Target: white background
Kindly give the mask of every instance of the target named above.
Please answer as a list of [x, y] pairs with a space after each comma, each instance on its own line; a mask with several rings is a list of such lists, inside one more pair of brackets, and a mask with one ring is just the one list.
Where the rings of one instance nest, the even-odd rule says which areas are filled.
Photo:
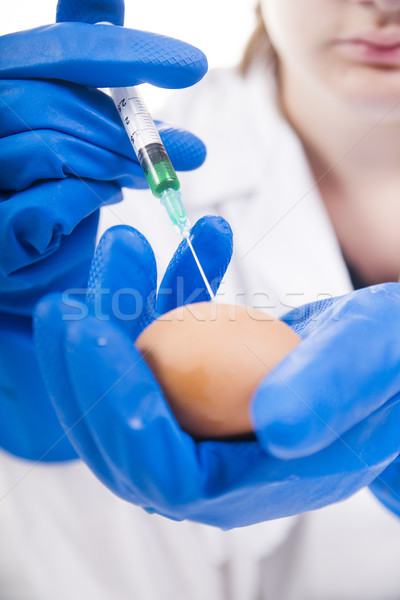
[[[251, 33], [255, 22], [254, 14], [255, 0], [140, 0], [125, 0], [126, 10], [125, 26], [160, 33], [181, 39], [199, 47], [207, 56], [210, 68], [230, 66], [235, 64], [239, 61], [247, 40]], [[56, 0], [0, 0], [0, 35], [55, 22]], [[150, 109], [156, 109], [168, 97], [168, 92], [158, 90], [146, 89], [144, 93]]]

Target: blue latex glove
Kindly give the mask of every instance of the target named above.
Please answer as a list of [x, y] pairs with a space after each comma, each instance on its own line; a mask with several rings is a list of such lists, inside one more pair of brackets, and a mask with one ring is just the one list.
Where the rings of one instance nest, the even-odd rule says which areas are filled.
[[[257, 390], [252, 403], [252, 419], [259, 438], [266, 451], [283, 459], [291, 460], [309, 456], [327, 447], [337, 439], [345, 439], [344, 434], [375, 411], [377, 415], [388, 401], [395, 406], [398, 400], [400, 377], [399, 307], [400, 287], [396, 282], [363, 289], [343, 297], [306, 305], [287, 314], [284, 319], [306, 342], [293, 351], [286, 361], [279, 365]], [[400, 516], [400, 461], [398, 457], [384, 472], [371, 483], [370, 488], [379, 500], [394, 513]], [[393, 423], [388, 424], [388, 436], [398, 422], [392, 415]], [[279, 398], [279, 402], [265, 402], [266, 395]], [[335, 335], [340, 332], [340, 349], [336, 346]], [[396, 436], [392, 439], [396, 445]]]
[[[0, 398], [0, 447], [28, 459], [65, 460], [77, 456], [67, 439], [56, 443], [64, 433], [50, 403], [39, 372], [32, 339], [31, 313], [36, 301], [46, 293], [71, 287], [86, 287], [96, 236], [99, 206], [121, 201], [121, 186], [143, 188], [147, 185], [113, 103], [107, 95], [88, 86], [128, 85], [148, 81], [163, 87], [184, 87], [193, 84], [203, 76], [207, 67], [206, 59], [200, 51], [184, 43], [148, 33], [107, 26], [92, 26], [89, 22], [106, 21], [123, 24], [123, 1], [105, 0], [101, 2], [59, 2], [57, 20], [82, 21], [86, 23], [62, 23], [0, 37]], [[184, 171], [199, 166], [205, 158], [205, 146], [192, 134], [160, 124], [160, 133], [176, 168]]]
[[[365, 288], [341, 297], [309, 304], [287, 313], [282, 320], [292, 327], [304, 342], [292, 351], [289, 357], [279, 364], [259, 387], [253, 399], [251, 410], [254, 427], [266, 451], [282, 459], [295, 459], [305, 457], [320, 451], [395, 397], [400, 390], [400, 284], [388, 283]], [[279, 398], [279, 402], [265, 402], [266, 395]]]
[[[228, 528], [286, 516], [321, 507], [344, 498], [370, 483], [394, 460], [400, 449], [398, 426], [400, 403], [395, 396], [400, 384], [395, 368], [400, 358], [399, 338], [395, 322], [399, 321], [399, 286], [380, 286], [352, 294], [342, 300], [312, 305], [297, 316], [296, 327], [306, 339], [275, 371], [284, 374], [285, 384], [278, 385], [275, 377], [267, 376], [255, 396], [253, 411], [258, 440], [229, 442], [213, 441], [196, 442], [179, 427], [156, 381], [133, 342], [151, 319], [150, 311], [144, 311], [141, 318], [132, 322], [116, 321], [108, 302], [101, 304], [105, 319], [94, 318], [93, 311], [102, 289], [110, 289], [109, 298], [121, 288], [135, 288], [143, 298], [151, 297], [155, 283], [155, 265], [151, 277], [149, 265], [154, 262], [150, 248], [139, 234], [118, 229], [107, 233], [101, 244], [93, 265], [89, 301], [93, 313], [82, 319], [82, 307], [75, 310], [65, 305], [60, 297], [47, 297], [36, 309], [35, 327], [38, 356], [45, 381], [61, 422], [77, 452], [102, 482], [123, 499], [174, 519], [189, 519]], [[276, 418], [268, 421], [260, 404], [279, 405], [286, 402], [287, 385], [296, 389], [298, 381], [307, 380], [309, 385], [299, 390], [307, 403], [322, 411], [328, 434], [313, 431], [314, 412], [306, 415], [289, 429], [299, 446], [299, 457], [286, 459], [272, 455], [282, 453], [289, 441], [291, 454], [295, 454], [295, 445], [282, 434], [288, 418], [281, 424]], [[352, 354], [348, 358], [346, 347], [355, 332], [359, 335], [356, 355], [352, 338]], [[169, 288], [169, 278], [176, 279], [176, 266], [171, 266], [162, 285]], [[332, 424], [342, 423], [339, 440], [331, 431]], [[268, 427], [273, 434], [273, 449], [269, 454]], [[373, 352], [367, 343], [378, 332]], [[344, 309], [339, 320], [335, 311], [338, 302]], [[146, 277], [140, 263], [145, 255], [147, 264]], [[330, 402], [329, 410], [317, 403], [319, 399]], [[370, 386], [376, 393], [364, 398]], [[204, 244], [199, 250], [202, 259], [206, 248]], [[280, 445], [276, 431], [284, 438]], [[127, 307], [126, 314], [133, 312], [133, 307]], [[304, 364], [311, 372], [303, 373]]]
[[[127, 285], [118, 302], [118, 308], [125, 315], [133, 315], [136, 309], [135, 299], [142, 290], [149, 292], [147, 296], [141, 296], [145, 301], [145, 308], [138, 319], [127, 319], [124, 323], [125, 330], [134, 332], [143, 329], [155, 316], [155, 312], [164, 313], [183, 303], [209, 299], [199, 272], [185, 242], [181, 244], [170, 263], [160, 287], [159, 294], [155, 305], [156, 266], [152, 250], [141, 234], [121, 225], [105, 233], [97, 249], [91, 272], [86, 303], [82, 306], [78, 298], [67, 293], [43, 301], [40, 307], [61, 306], [63, 312], [72, 313], [72, 320], [89, 310], [92, 314], [107, 315], [112, 312], [113, 291], [117, 281], [125, 280]], [[0, 404], [0, 426], [2, 446], [14, 454], [37, 460], [64, 460], [77, 456], [68, 451], [68, 440], [63, 430], [42, 428], [49, 423], [43, 420], [43, 415], [48, 418], [45, 411], [38, 410], [38, 402], [32, 403], [30, 388], [33, 379], [31, 369], [27, 377], [22, 379], [22, 393], [20, 398], [9, 407], [6, 403]], [[221, 218], [208, 217], [199, 221], [192, 230], [191, 239], [215, 292], [230, 260], [232, 249], [232, 235], [228, 224]], [[19, 332], [12, 324], [0, 338], [0, 349], [7, 359], [0, 366], [0, 379], [7, 386], [9, 378], [15, 376], [15, 365], [21, 363], [17, 356], [23, 347], [32, 352], [30, 337], [23, 331]], [[49, 344], [41, 337], [40, 352], [56, 380], [63, 387], [63, 376], [59, 368], [63, 364], [62, 348], [53, 343], [56, 338]], [[35, 389], [39, 399], [48, 397], [41, 386]], [[57, 413], [65, 427], [68, 419], [62, 411]], [[22, 415], [26, 416], [23, 422], [25, 430], [16, 421]], [[19, 410], [15, 417], [11, 412], [11, 406], [17, 406]], [[31, 436], [35, 428], [41, 433], [41, 437]], [[1, 423], [10, 424], [2, 432]], [[102, 295], [102, 290], [112, 290], [109, 294]], [[27, 435], [15, 436], [16, 430]], [[53, 392], [50, 384], [48, 391], [51, 397]], [[7, 347], [11, 348], [7, 356], [5, 351]], [[42, 334], [47, 335], [49, 329], [45, 329]], [[133, 293], [127, 293], [128, 286]], [[21, 356], [24, 365], [25, 354]], [[72, 403], [70, 408], [75, 409]]]
[[[70, 460], [78, 456], [68, 440], [51, 403], [38, 368], [35, 350], [33, 343], [31, 320], [11, 315], [0, 315], [0, 396], [0, 446], [12, 454], [32, 460], [51, 461]], [[157, 304], [157, 310], [164, 312], [174, 308], [177, 302], [198, 301], [208, 299], [202, 280], [190, 254], [181, 245], [172, 260], [163, 282]], [[192, 240], [201, 258], [215, 290], [218, 286], [231, 256], [232, 242], [229, 226], [219, 218], [209, 218], [199, 222], [193, 229]], [[140, 279], [149, 280], [149, 285], [155, 285], [155, 266], [153, 254], [142, 241], [142, 237], [137, 233], [137, 252], [132, 256], [132, 251], [119, 263], [106, 263], [102, 271], [103, 289], [108, 287], [108, 281], [127, 279], [129, 273], [138, 274]], [[122, 227], [105, 236], [96, 254], [93, 271], [97, 270], [102, 254], [106, 256], [117, 247], [122, 252], [125, 235], [131, 240], [130, 229]], [[102, 300], [99, 310], [107, 312], [111, 310], [111, 296], [95, 296], [96, 280], [92, 275], [89, 285], [88, 306], [96, 312], [96, 297]], [[134, 296], [125, 294], [120, 297], [119, 307], [126, 314], [131, 314], [135, 311], [131, 304]], [[61, 349], [56, 349], [56, 355], [50, 356], [55, 348], [50, 345], [48, 359], [56, 362], [61, 359]], [[64, 293], [71, 307], [76, 304], [76, 298]], [[145, 322], [151, 318], [151, 307], [149, 306]], [[127, 321], [126, 328], [138, 326]]]
[[[175, 88], [190, 86], [202, 78], [207, 68], [206, 58], [199, 50], [185, 43], [154, 34], [104, 25], [73, 22], [46, 26], [0, 37], [0, 159], [2, 167], [0, 177], [0, 311], [25, 316], [30, 315], [35, 302], [46, 292], [85, 285], [94, 247], [99, 207], [121, 200], [120, 186], [143, 188], [147, 185], [113, 102], [108, 96], [93, 87], [124, 86], [147, 81], [159, 86]], [[198, 167], [205, 159], [205, 148], [200, 140], [187, 132], [161, 125], [161, 135], [176, 168], [181, 171]], [[104, 20], [123, 21], [123, 2], [59, 2], [58, 20], [74, 17], [91, 21]]]

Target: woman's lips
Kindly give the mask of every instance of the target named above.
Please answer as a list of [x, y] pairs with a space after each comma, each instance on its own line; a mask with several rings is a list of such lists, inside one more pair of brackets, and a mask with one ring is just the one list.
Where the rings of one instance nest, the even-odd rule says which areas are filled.
[[375, 65], [388, 66], [400, 66], [400, 32], [375, 32], [369, 32], [349, 38], [336, 40], [336, 45], [341, 53], [343, 53], [346, 57], [359, 62]]

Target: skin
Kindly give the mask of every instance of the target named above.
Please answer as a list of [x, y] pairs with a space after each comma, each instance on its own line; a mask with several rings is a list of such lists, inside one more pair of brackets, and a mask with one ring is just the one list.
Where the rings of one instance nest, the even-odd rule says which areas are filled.
[[368, 285], [398, 279], [400, 271], [400, 239], [398, 228], [400, 220], [400, 64], [391, 67], [364, 63], [347, 54], [337, 40], [355, 37], [361, 33], [379, 30], [400, 32], [400, 0], [378, 0], [369, 2], [356, 0], [262, 0], [263, 17], [271, 40], [278, 56], [279, 72], [279, 91], [282, 109], [303, 143], [311, 168], [345, 256]]

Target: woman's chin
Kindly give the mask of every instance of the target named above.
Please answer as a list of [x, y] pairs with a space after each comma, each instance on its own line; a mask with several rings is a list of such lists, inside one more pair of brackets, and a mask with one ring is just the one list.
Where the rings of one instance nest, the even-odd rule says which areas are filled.
[[342, 69], [329, 84], [331, 95], [342, 107], [353, 112], [355, 117], [363, 116], [367, 119], [394, 121], [400, 122], [400, 70], [366, 67]]

